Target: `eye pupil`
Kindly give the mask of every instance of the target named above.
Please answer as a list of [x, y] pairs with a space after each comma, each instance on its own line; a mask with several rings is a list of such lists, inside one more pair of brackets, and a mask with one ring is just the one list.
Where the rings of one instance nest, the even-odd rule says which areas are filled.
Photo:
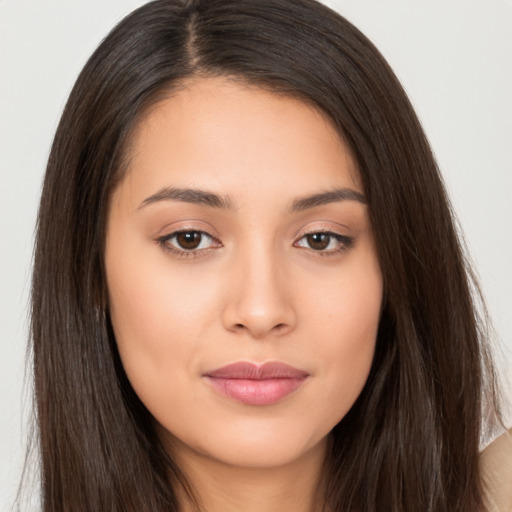
[[176, 240], [179, 245], [184, 249], [192, 250], [197, 248], [200, 244], [201, 240], [201, 233], [190, 231], [192, 232], [181, 232], [176, 235]]
[[317, 250], [322, 250], [327, 248], [329, 244], [330, 240], [330, 235], [323, 233], [315, 233], [307, 235], [307, 240], [308, 244], [312, 249]]

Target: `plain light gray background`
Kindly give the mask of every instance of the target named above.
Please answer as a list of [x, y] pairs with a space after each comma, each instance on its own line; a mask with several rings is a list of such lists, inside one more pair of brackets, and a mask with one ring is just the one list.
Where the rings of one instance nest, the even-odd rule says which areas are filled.
[[[332, 0], [325, 3], [338, 10], [367, 34], [387, 58], [409, 93], [433, 146], [467, 239], [502, 347], [498, 358], [505, 378], [512, 380], [512, 2], [507, 0]], [[145, 2], [133, 0], [45, 0], [0, 0], [0, 398], [0, 511], [10, 510], [22, 466], [30, 384], [23, 391], [25, 346], [27, 335], [27, 312], [33, 233], [42, 176], [51, 141], [66, 98], [81, 67], [108, 30], [128, 12]]]

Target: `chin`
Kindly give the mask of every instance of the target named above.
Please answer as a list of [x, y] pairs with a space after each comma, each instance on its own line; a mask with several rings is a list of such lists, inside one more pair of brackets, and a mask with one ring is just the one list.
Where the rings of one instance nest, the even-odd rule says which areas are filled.
[[258, 469], [282, 467], [308, 456], [319, 456], [323, 461], [328, 432], [311, 432], [303, 425], [299, 429], [297, 423], [291, 428], [284, 425], [278, 425], [270, 423], [256, 425], [253, 421], [233, 423], [230, 428], [214, 429], [210, 428], [209, 432], [195, 439], [184, 434], [179, 437], [166, 432], [164, 442], [165, 446], [178, 455], [192, 454], [197, 458], [224, 465]]

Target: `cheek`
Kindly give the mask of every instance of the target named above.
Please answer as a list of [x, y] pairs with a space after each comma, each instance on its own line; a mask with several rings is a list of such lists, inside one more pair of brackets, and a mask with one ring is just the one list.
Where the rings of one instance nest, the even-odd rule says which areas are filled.
[[[190, 276], [184, 271], [179, 272], [170, 268], [165, 254], [158, 251], [152, 246], [129, 239], [112, 245], [112, 250], [107, 253], [106, 261], [111, 320], [120, 356], [127, 376], [138, 396], [150, 408], [153, 402], [164, 401], [170, 390], [184, 380], [187, 373], [195, 370], [197, 353], [204, 338], [201, 334], [209, 316], [206, 306], [211, 292], [206, 289], [201, 294], [191, 283]], [[123, 252], [116, 251], [117, 247], [123, 247]]]
[[[318, 341], [312, 348], [311, 358], [324, 362], [318, 370], [325, 382], [324, 395], [325, 400], [315, 405], [315, 414], [328, 414], [331, 423], [336, 424], [349, 410], [361, 392], [366, 382], [372, 365], [380, 316], [383, 289], [380, 268], [373, 258], [363, 265], [351, 267], [350, 271], [331, 284], [322, 294], [318, 294], [315, 301], [310, 305], [312, 333], [316, 333]], [[324, 407], [327, 402], [333, 407]]]

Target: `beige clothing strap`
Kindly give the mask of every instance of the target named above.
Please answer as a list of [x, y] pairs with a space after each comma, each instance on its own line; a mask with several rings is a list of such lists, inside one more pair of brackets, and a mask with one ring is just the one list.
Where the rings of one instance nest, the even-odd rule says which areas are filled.
[[481, 461], [483, 476], [487, 491], [487, 504], [489, 512], [512, 512], [512, 429], [504, 433], [489, 445], [481, 454]]

